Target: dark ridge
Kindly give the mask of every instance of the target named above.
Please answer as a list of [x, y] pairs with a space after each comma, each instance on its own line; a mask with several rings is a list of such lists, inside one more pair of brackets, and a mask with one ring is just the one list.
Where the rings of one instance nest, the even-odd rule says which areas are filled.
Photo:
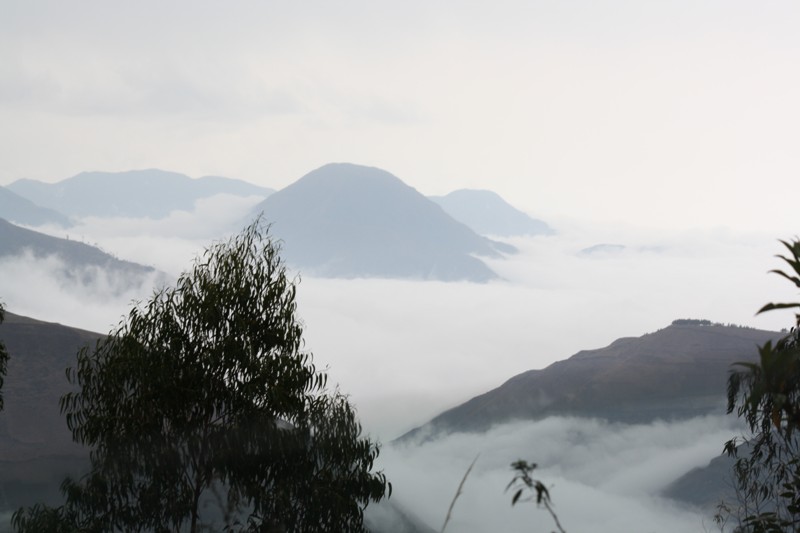
[[643, 423], [658, 419], [680, 419], [716, 412], [725, 413], [726, 382], [730, 367], [735, 362], [751, 360], [757, 356], [757, 346], [781, 335], [776, 332], [731, 326], [713, 325], [679, 324], [636, 338], [622, 338], [601, 349], [582, 351], [565, 360], [557, 362], [541, 370], [531, 370], [513, 377], [497, 388], [474, 398], [437, 416], [427, 424], [404, 435], [401, 439], [462, 431], [484, 431], [496, 424], [518, 420], [535, 420], [554, 415], [593, 417], [622, 422]]

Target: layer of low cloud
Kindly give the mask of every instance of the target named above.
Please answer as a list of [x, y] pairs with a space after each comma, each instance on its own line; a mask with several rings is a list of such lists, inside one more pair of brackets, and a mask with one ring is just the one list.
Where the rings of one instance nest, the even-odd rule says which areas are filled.
[[[685, 233], [654, 233], [623, 226], [589, 226], [563, 220], [558, 236], [514, 240], [521, 253], [489, 263], [505, 279], [487, 284], [427, 282], [372, 279], [343, 280], [302, 277], [298, 292], [298, 313], [305, 325], [305, 348], [314, 352], [318, 366], [328, 368], [331, 381], [350, 394], [369, 433], [387, 441], [426, 421], [443, 410], [497, 386], [519, 372], [544, 367], [584, 349], [602, 348], [620, 337], [637, 336], [665, 327], [675, 318], [699, 318], [776, 330], [792, 324], [790, 313], [770, 313], [755, 317], [754, 312], [768, 301], [781, 301], [791, 296], [783, 279], [765, 272], [780, 265], [772, 255], [782, 251], [774, 236], [716, 231]], [[194, 212], [178, 212], [163, 220], [88, 219], [69, 231], [89, 242], [95, 242], [121, 258], [155, 266], [173, 276], [188, 268], [204, 246], [246, 224], [245, 215], [256, 199], [218, 198], [199, 202]], [[127, 313], [133, 301], [147, 298], [152, 290], [146, 279], [138, 289], [121, 292], [101, 276], [90, 286], [62, 276], [58, 262], [26, 258], [3, 261], [0, 294], [10, 311], [103, 332]], [[582, 249], [600, 243], [624, 244], [625, 249], [611, 254], [581, 254]]]
[[[765, 272], [780, 265], [772, 255], [782, 251], [774, 236], [723, 231], [655, 233], [628, 226], [586, 225], [562, 220], [559, 235], [512, 240], [521, 253], [489, 263], [504, 279], [486, 284], [426, 282], [372, 279], [343, 280], [302, 277], [298, 293], [300, 318], [305, 322], [306, 348], [315, 353], [318, 365], [329, 368], [331, 379], [352, 395], [367, 429], [384, 439], [391, 439], [448, 408], [495, 387], [513, 375], [566, 358], [580, 350], [604, 347], [619, 337], [636, 336], [667, 326], [675, 318], [702, 318], [775, 330], [791, 325], [791, 317], [784, 312], [753, 316], [765, 302], [787, 299], [786, 282]], [[174, 277], [187, 268], [207, 244], [248, 224], [247, 212], [259, 199], [221, 196], [198, 202], [193, 212], [176, 212], [164, 219], [86, 219], [70, 231], [72, 237], [95, 243], [118, 257], [151, 265]], [[0, 295], [12, 311], [103, 332], [128, 311], [132, 301], [146, 298], [152, 290], [145, 279], [137, 290], [114, 290], [112, 281], [99, 276], [95, 285], [75, 284], [60, 274], [58, 261], [31, 261], [31, 257], [4, 261]], [[622, 244], [624, 248], [613, 253], [585, 254], [580, 251], [601, 243]]]
[[75, 225], [66, 230], [59, 227], [49, 227], [31, 228], [62, 238], [66, 236], [96, 245], [120, 258], [150, 266], [176, 277], [191, 266], [192, 259], [213, 241], [221, 239], [240, 230], [256, 218], [250, 214], [253, 207], [265, 199], [259, 196], [241, 196], [221, 194], [197, 200], [192, 211], [174, 211], [162, 219], [121, 217], [110, 218], [88, 217], [77, 220]]
[[35, 257], [28, 252], [18, 256], [0, 258], [0, 299], [8, 311], [40, 320], [59, 323], [100, 333], [106, 333], [115, 327], [135, 302], [144, 300], [165, 281], [163, 274], [157, 271], [134, 278], [116, 273], [110, 273], [96, 266], [78, 268], [66, 265], [58, 256]]
[[60, 238], [68, 238], [96, 246], [118, 258], [154, 267], [157, 272], [135, 278], [107, 272], [95, 267], [67, 268], [57, 256], [35, 257], [29, 253], [14, 257], [0, 257], [0, 298], [11, 312], [104, 333], [117, 324], [136, 302], [145, 301], [155, 290], [190, 268], [193, 262], [208, 244], [234, 233], [253, 220], [247, 213], [263, 198], [218, 195], [196, 201], [193, 211], [175, 211], [163, 219], [107, 218], [87, 217], [68, 229], [47, 226], [31, 228]]
[[[392, 280], [353, 280], [303, 279], [298, 293], [301, 315], [306, 323], [306, 345], [316, 353], [320, 362], [330, 364], [332, 376], [351, 392], [368, 427], [390, 439], [446, 409], [497, 386], [518, 372], [541, 368], [584, 349], [601, 348], [622, 337], [638, 336], [665, 327], [678, 318], [704, 318], [717, 322], [747, 325], [764, 329], [778, 329], [792, 325], [790, 313], [754, 314], [765, 302], [784, 300], [790, 287], [777, 276], [765, 274], [769, 269], [780, 266], [772, 256], [782, 249], [772, 237], [735, 235], [713, 232], [678, 235], [645, 235], [622, 228], [583, 230], [578, 233], [514, 241], [521, 253], [490, 264], [505, 280], [487, 284], [420, 282]], [[597, 257], [578, 253], [588, 245], [611, 241], [629, 246], [619, 254]]]
[[[581, 350], [603, 347], [619, 337], [636, 336], [667, 326], [674, 318], [702, 318], [775, 330], [792, 324], [790, 314], [772, 313], [755, 318], [754, 313], [764, 302], [791, 298], [786, 282], [765, 272], [780, 265], [772, 255], [782, 251], [774, 236], [714, 231], [683, 233], [655, 233], [624, 226], [603, 226], [561, 221], [558, 236], [513, 240], [521, 253], [489, 263], [504, 279], [486, 284], [369, 279], [343, 280], [302, 277], [298, 292], [298, 312], [305, 325], [305, 348], [314, 352], [317, 366], [329, 368], [330, 380], [350, 395], [368, 434], [385, 443], [444, 410], [492, 388], [519, 372], [545, 366]], [[658, 497], [660, 490], [690, 468], [707, 464], [733, 432], [731, 420], [712, 417], [674, 424], [660, 422], [647, 426], [608, 425], [597, 421], [552, 418], [541, 422], [501, 426], [484, 435], [458, 434], [420, 445], [384, 446], [381, 464], [394, 485], [397, 503], [439, 528], [459, 480], [476, 454], [481, 456], [457, 505], [450, 531], [524, 531], [553, 529], [547, 513], [530, 505], [510, 509], [510, 496], [503, 491], [511, 477], [510, 462], [522, 457], [540, 464], [539, 475], [551, 489], [558, 513], [568, 531], [698, 531], [711, 526], [708, 517]], [[91, 270], [79, 276], [64, 274], [64, 265], [56, 258], [39, 259], [25, 255], [0, 261], [0, 297], [12, 312], [102, 332], [114, 327], [135, 301], [147, 299], [158, 279], [122, 280]], [[163, 220], [86, 219], [73, 232], [122, 258], [158, 266], [172, 276], [188, 268], [203, 246], [247, 223], [242, 218], [254, 200], [221, 198], [198, 203], [194, 211], [177, 213]], [[584, 254], [583, 249], [603, 242], [625, 246], [606, 253]]]
[[708, 511], [685, 506], [658, 495], [666, 486], [693, 468], [706, 465], [711, 458], [720, 454], [723, 443], [735, 433], [734, 420], [720, 416], [710, 416], [679, 422], [656, 422], [646, 425], [610, 424], [596, 420], [552, 417], [541, 421], [500, 425], [483, 434], [454, 434], [429, 442], [391, 445], [384, 448], [380, 463], [393, 483], [395, 501], [402, 507], [411, 509], [432, 528], [440, 528], [459, 483], [473, 460], [477, 460], [465, 483], [463, 492], [455, 504], [448, 530], [466, 533], [492, 531], [521, 532], [554, 530], [553, 521], [544, 508], [536, 508], [535, 503], [523, 503], [511, 508], [511, 494], [505, 490], [513, 475], [510, 464], [519, 459], [539, 464], [533, 475], [548, 487], [558, 517], [566, 531], [687, 533], [715, 529]]

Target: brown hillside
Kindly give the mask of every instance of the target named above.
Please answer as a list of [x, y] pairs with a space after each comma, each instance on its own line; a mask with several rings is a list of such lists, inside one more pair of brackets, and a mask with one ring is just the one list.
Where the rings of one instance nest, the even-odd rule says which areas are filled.
[[74, 366], [78, 350], [82, 347], [96, 342], [100, 334], [36, 320], [6, 312], [5, 320], [0, 326], [0, 338], [7, 347], [10, 357], [4, 388], [5, 410], [0, 413], [0, 461], [20, 461], [45, 456], [81, 453], [78, 447], [72, 443], [71, 435], [59, 408], [59, 398], [70, 388], [64, 373], [67, 367]]
[[[541, 370], [532, 370], [513, 377], [499, 387], [439, 415], [425, 426], [425, 431], [482, 431], [494, 424], [514, 420], [537, 419], [552, 415], [587, 416], [627, 422], [646, 422], [659, 418], [684, 418], [723, 409], [728, 372], [732, 363], [754, 359], [757, 345], [778, 337], [778, 333], [754, 329], [716, 325], [672, 325], [664, 329], [636, 338], [623, 338], [602, 349], [582, 351], [563, 361], [557, 362]], [[424, 428], [418, 428], [406, 436], [414, 435]]]

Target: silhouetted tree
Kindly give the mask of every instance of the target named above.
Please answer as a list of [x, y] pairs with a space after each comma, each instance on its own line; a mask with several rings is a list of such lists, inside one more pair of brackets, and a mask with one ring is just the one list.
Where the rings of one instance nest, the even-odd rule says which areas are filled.
[[[4, 401], [2, 392], [2, 388], [4, 383], [4, 379], [7, 373], [7, 367], [9, 355], [3, 342], [0, 340], [0, 411], [2, 411], [4, 407]], [[0, 303], [0, 323], [1, 325], [5, 318], [5, 309], [1, 301]]]
[[[726, 443], [725, 451], [736, 458], [741, 450], [747, 450], [746, 454], [737, 458], [734, 468], [736, 487], [740, 499], [743, 530], [752, 532], [797, 531], [800, 527], [800, 442], [797, 437], [800, 426], [800, 328], [800, 314], [795, 314], [795, 324], [788, 333], [776, 343], [768, 342], [759, 348], [759, 360], [754, 363], [737, 363], [728, 380], [728, 413], [735, 411], [747, 422], [752, 435], [743, 439], [734, 439]], [[780, 270], [771, 271], [792, 282], [796, 287], [800, 289], [800, 241], [782, 242], [789, 252], [789, 256], [778, 256], [792, 268], [788, 273]], [[758, 313], [777, 309], [800, 308], [800, 303], [768, 303]]]
[[363, 437], [354, 410], [345, 396], [326, 390], [326, 375], [315, 368], [310, 354], [302, 351], [302, 326], [295, 317], [295, 284], [288, 279], [277, 247], [259, 220], [228, 241], [211, 245], [174, 287], [158, 291], [143, 307], [135, 307], [121, 325], [93, 349], [84, 348], [67, 377], [79, 389], [62, 397], [61, 406], [75, 440], [91, 448], [91, 470], [83, 479], [64, 481], [65, 505], [55, 509], [39, 506], [17, 512], [12, 522], [18, 531], [56, 530], [61, 531], [221, 531], [340, 532], [363, 531], [363, 507], [385, 497], [390, 487], [382, 473], [372, 473], [379, 446]]

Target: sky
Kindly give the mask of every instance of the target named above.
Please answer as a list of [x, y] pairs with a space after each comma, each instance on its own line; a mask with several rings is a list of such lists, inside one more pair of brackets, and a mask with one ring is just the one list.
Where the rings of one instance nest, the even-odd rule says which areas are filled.
[[224, 175], [279, 189], [327, 162], [346, 161], [385, 168], [425, 194], [442, 194], [458, 188], [492, 188], [519, 207], [542, 217], [564, 216], [658, 228], [726, 228], [765, 231], [777, 238], [797, 230], [792, 190], [800, 164], [800, 69], [800, 6], [796, 2], [688, 1], [501, 0], [497, 2], [245, 1], [108, 2], [97, 0], [4, 0], [0, 10], [0, 185], [24, 178], [54, 182], [84, 171], [159, 168], [193, 175]]

